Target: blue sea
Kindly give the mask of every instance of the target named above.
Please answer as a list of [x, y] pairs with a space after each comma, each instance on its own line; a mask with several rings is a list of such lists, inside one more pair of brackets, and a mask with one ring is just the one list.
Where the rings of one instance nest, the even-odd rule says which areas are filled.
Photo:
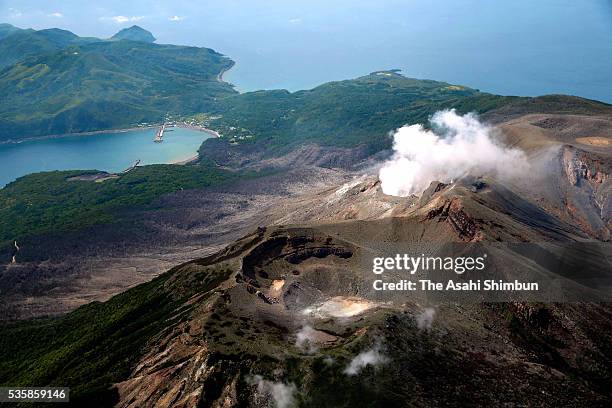
[[[224, 77], [241, 91], [284, 88], [293, 91], [312, 88], [328, 81], [354, 78], [377, 70], [401, 69], [405, 76], [451, 82], [498, 94], [532, 96], [547, 94], [570, 94], [612, 103], [612, 0], [521, 0], [503, 1], [481, 0], [294, 0], [271, 0], [186, 2], [173, 3], [171, 12], [162, 8], [152, 9], [146, 0], [133, 0], [128, 11], [143, 18], [138, 23], [155, 34], [157, 42], [209, 47], [229, 56], [237, 63]], [[151, 143], [153, 131], [144, 131], [44, 140], [13, 145], [0, 145], [0, 186], [30, 172], [59, 169], [95, 169], [111, 171], [121, 170], [138, 158], [144, 163], [166, 163], [192, 156], [206, 134], [178, 129], [162, 145]], [[120, 25], [104, 19], [100, 8], [75, 0], [49, 0], [49, 9], [68, 9], [61, 21], [50, 22], [44, 13], [25, 13], [18, 18], [0, 12], [0, 18], [24, 27], [47, 28], [52, 22], [83, 36], [108, 37], [131, 22]], [[34, 0], [7, 0], [7, 5], [17, 9], [37, 8], [40, 3]], [[178, 16], [170, 22], [168, 15]]]
[[151, 164], [170, 163], [186, 160], [196, 155], [201, 143], [212, 135], [207, 133], [183, 128], [174, 128], [174, 131], [166, 132], [162, 143], [153, 143], [156, 129], [137, 130], [89, 135], [69, 136], [16, 143], [0, 144], [0, 188], [19, 177], [30, 173], [55, 170], [99, 170], [111, 172], [117, 172], [125, 169], [139, 159], [141, 165]]
[[612, 0], [522, 0], [502, 1], [480, 0], [456, 0], [304, 1], [281, 2], [256, 0], [251, 2], [211, 2], [204, 11], [197, 11], [169, 29], [152, 27], [162, 42], [187, 43], [211, 47], [231, 57], [238, 64], [223, 77], [242, 91], [282, 88], [290, 90], [309, 89], [327, 81], [353, 78], [378, 70], [397, 68], [410, 77], [439, 80], [468, 86], [496, 94], [530, 96], [564, 93], [612, 103]]

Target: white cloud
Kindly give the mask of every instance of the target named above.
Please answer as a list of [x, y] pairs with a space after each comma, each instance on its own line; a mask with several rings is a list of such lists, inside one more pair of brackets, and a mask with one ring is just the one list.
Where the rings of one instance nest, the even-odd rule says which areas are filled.
[[106, 17], [101, 17], [100, 20], [109, 20], [114, 22], [118, 24], [121, 24], [129, 22], [136, 22], [144, 19], [146, 17], [144, 16], [132, 16], [116, 15], [118, 16]]
[[412, 194], [421, 194], [433, 180], [448, 183], [468, 174], [475, 176], [489, 175], [503, 180], [524, 174], [529, 170], [525, 154], [520, 150], [502, 146], [496, 139], [494, 129], [480, 122], [475, 114], [459, 115], [453, 109], [435, 113], [430, 122], [433, 130], [427, 130], [421, 125], [405, 126], [395, 131], [393, 148], [394, 156], [384, 164], [379, 173], [382, 189], [385, 194], [397, 196], [408, 196]]
[[417, 321], [417, 327], [422, 330], [424, 329], [429, 330], [432, 326], [435, 314], [435, 309], [431, 308], [425, 308], [423, 312], [417, 316], [416, 323]]
[[381, 353], [380, 349], [380, 345], [376, 344], [373, 348], [361, 353], [354, 357], [346, 368], [345, 367], [344, 373], [350, 376], [356, 375], [364, 368], [370, 365], [376, 367], [380, 365], [385, 364], [389, 360], [386, 356]]
[[59, 12], [54, 12], [47, 15], [50, 17], [58, 18], [62, 18], [63, 16], [63, 14]]
[[294, 24], [298, 24], [302, 22], [301, 18], [293, 18], [289, 20], [289, 23]]
[[305, 352], [310, 354], [315, 353], [318, 349], [316, 345], [316, 331], [313, 327], [309, 325], [304, 325], [296, 335], [296, 347]]
[[13, 8], [9, 8], [9, 16], [12, 18], [18, 18], [24, 15], [23, 14], [20, 10], [18, 10]]
[[180, 21], [184, 19], [184, 17], [179, 16], [175, 15], [171, 17], [170, 16], [169, 21], [173, 21], [176, 22]]
[[275, 382], [264, 380], [259, 374], [246, 379], [250, 383], [257, 386], [258, 393], [269, 395], [273, 400], [277, 408], [289, 408], [295, 406], [295, 400], [294, 395], [297, 389], [294, 383], [285, 384], [281, 382]]

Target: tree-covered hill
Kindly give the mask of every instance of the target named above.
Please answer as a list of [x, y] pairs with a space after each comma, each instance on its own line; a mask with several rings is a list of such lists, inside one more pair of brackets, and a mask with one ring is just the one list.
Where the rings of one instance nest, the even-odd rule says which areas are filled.
[[0, 25], [0, 69], [7, 67], [17, 62], [29, 57], [47, 55], [57, 52], [71, 45], [85, 44], [89, 43], [103, 41], [99, 39], [88, 37], [80, 37], [69, 31], [55, 28], [39, 30], [27, 29], [21, 29], [5, 23]]
[[148, 31], [136, 25], [121, 30], [110, 39], [119, 40], [123, 40], [140, 41], [145, 42], [152, 43], [156, 41], [155, 37]]
[[206, 140], [200, 150], [201, 155], [223, 165], [230, 165], [241, 162], [240, 158], [249, 157], [253, 159], [282, 155], [300, 146], [308, 144], [346, 148], [361, 146], [366, 155], [391, 147], [391, 138], [385, 136], [391, 131], [406, 124], [427, 123], [430, 116], [437, 111], [444, 109], [455, 109], [460, 113], [474, 112], [487, 115], [486, 120], [532, 113], [583, 114], [612, 114], [612, 105], [577, 97], [562, 95], [551, 95], [539, 97], [522, 97], [494, 95], [470, 88], [437, 81], [408, 78], [394, 70], [376, 72], [354, 79], [326, 83], [313, 89], [291, 93], [284, 90], [261, 91], [232, 95], [217, 102], [213, 111], [195, 117], [222, 134], [223, 138]]
[[[67, 31], [53, 29], [49, 30], [18, 30], [0, 39], [0, 55], [5, 55], [0, 62], [0, 93], [5, 96], [0, 109], [0, 141], [27, 137], [97, 130], [131, 126], [141, 122], [161, 121], [166, 113], [189, 114], [210, 110], [212, 101], [216, 98], [236, 93], [231, 86], [218, 80], [218, 74], [233, 64], [230, 59], [210, 49], [169, 45], [161, 45], [139, 41], [83, 39]], [[14, 58], [23, 57], [12, 65], [3, 50], [11, 50]]]
[[473, 111], [481, 113], [515, 102], [521, 98], [500, 96], [485, 93], [469, 88], [436, 81], [407, 78], [394, 71], [380, 71], [354, 79], [327, 83], [312, 89], [292, 93], [282, 90], [253, 92], [230, 96], [219, 101], [212, 112], [199, 117], [221, 134], [223, 138], [206, 141], [200, 153], [218, 162], [224, 162], [219, 152], [233, 151], [249, 155], [255, 150], [266, 155], [283, 154], [299, 145], [316, 144], [325, 146], [346, 147], [365, 146], [367, 152], [372, 153], [390, 146], [390, 138], [386, 137], [388, 132], [405, 124], [425, 123], [430, 115], [440, 109], [455, 108], [464, 112]]

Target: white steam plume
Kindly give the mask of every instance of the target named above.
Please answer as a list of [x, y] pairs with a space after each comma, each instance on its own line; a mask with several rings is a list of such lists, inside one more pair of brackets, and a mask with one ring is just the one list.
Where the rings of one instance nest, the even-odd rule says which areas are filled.
[[311, 354], [315, 353], [318, 349], [316, 342], [316, 330], [312, 326], [308, 325], [304, 325], [296, 335], [296, 347], [307, 353]]
[[524, 172], [528, 165], [525, 155], [522, 151], [502, 146], [494, 138], [492, 128], [480, 122], [475, 114], [458, 115], [454, 109], [436, 112], [430, 120], [433, 130], [425, 130], [422, 125], [405, 126], [395, 131], [393, 148], [394, 154], [390, 160], [385, 163], [378, 173], [384, 194], [398, 196], [419, 195], [435, 180], [448, 183], [469, 173], [475, 176], [489, 175], [502, 179], [516, 176]]
[[417, 324], [417, 327], [421, 330], [425, 329], [426, 330], [430, 329], [432, 326], [434, 319], [435, 313], [435, 309], [433, 308], [425, 308], [423, 312], [417, 316], [416, 320]]
[[388, 362], [388, 358], [382, 353], [380, 349], [380, 345], [376, 344], [373, 348], [366, 351], [362, 352], [353, 358], [347, 367], [345, 368], [344, 373], [350, 376], [356, 375], [364, 368], [370, 365], [375, 367], [384, 364]]
[[247, 378], [248, 382], [254, 385], [257, 385], [257, 389], [260, 394], [269, 395], [275, 403], [275, 408], [289, 408], [295, 406], [295, 400], [294, 396], [297, 390], [295, 384], [291, 383], [287, 384], [280, 382], [274, 382], [264, 379], [259, 374], [251, 377]]

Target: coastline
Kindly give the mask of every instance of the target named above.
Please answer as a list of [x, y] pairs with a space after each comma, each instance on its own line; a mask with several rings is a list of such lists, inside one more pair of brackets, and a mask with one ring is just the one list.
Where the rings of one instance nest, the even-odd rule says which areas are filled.
[[[176, 127], [188, 129], [203, 132], [208, 134], [214, 137], [219, 138], [220, 134], [214, 130], [199, 126], [189, 125], [183, 124], [181, 125], [174, 125], [171, 127]], [[199, 159], [199, 153], [196, 152], [196, 154], [186, 159], [171, 162], [168, 164], [179, 165], [186, 165], [195, 162]]]
[[219, 138], [222, 136], [216, 131], [200, 126], [182, 124], [180, 125], [173, 125], [169, 127], [176, 127], [188, 129], [203, 132], [211, 135], [214, 137]]
[[11, 139], [3, 141], [0, 141], [0, 145], [7, 144], [17, 144], [27, 142], [42, 140], [62, 138], [66, 137], [81, 136], [88, 136], [100, 134], [113, 133], [123, 133], [132, 131], [153, 129], [158, 127], [161, 125], [150, 125], [152, 126], [132, 127], [128, 128], [110, 129], [94, 131], [60, 134], [56, 134], [23, 138], [24, 139], [16, 139], [18, 140]]
[[[27, 142], [42, 140], [64, 138], [64, 137], [85, 136], [113, 133], [124, 133], [132, 131], [155, 129], [161, 126], [161, 124], [157, 125], [146, 126], [112, 129], [94, 131], [59, 134], [48, 135], [33, 137], [29, 137], [15, 140], [13, 139], [2, 141], [0, 141], [0, 145], [9, 144], [17, 144]], [[176, 127], [199, 131], [207, 133], [215, 137], [220, 137], [220, 134], [213, 130], [204, 127], [182, 124], [168, 126], [171, 127]]]
[[[100, 134], [115, 133], [123, 133], [140, 130], [147, 130], [157, 128], [162, 125], [152, 125], [150, 126], [133, 127], [118, 129], [111, 129], [95, 131], [56, 135], [49, 135], [38, 137], [34, 137], [17, 140], [5, 141], [0, 142], [0, 146], [12, 144], [17, 145], [23, 142], [30, 142], [40, 140], [56, 139], [73, 136], [83, 136], [83, 137]], [[218, 138], [222, 136], [217, 131], [201, 126], [186, 124], [174, 124], [168, 127], [178, 128], [182, 128], [205, 133], [211, 137]], [[200, 157], [198, 151], [196, 151], [190, 156], [175, 160], [166, 161], [165, 164], [176, 165], [187, 165], [198, 161]], [[110, 174], [100, 178], [98, 174], [91, 180], [93, 181], [100, 182], [112, 178], [120, 177], [120, 174], [108, 173]], [[0, 186], [1, 190], [4, 186]]]
[[186, 159], [174, 161], [167, 164], [176, 165], [186, 165], [195, 162], [199, 159], [199, 154], [195, 153], [197, 154]]
[[230, 66], [221, 70], [217, 76], [217, 80], [220, 82], [226, 83], [233, 86], [231, 83], [224, 81], [223, 76], [224, 74], [234, 67], [236, 63], [232, 60]]
[[[0, 145], [9, 144], [16, 144], [33, 141], [40, 140], [52, 139], [75, 136], [86, 136], [109, 133], [122, 133], [132, 131], [153, 129], [162, 125], [157, 123], [157, 125], [112, 129], [101, 130], [82, 132], [67, 133], [28, 137], [21, 139], [11, 139], [0, 141]], [[179, 127], [206, 132], [216, 137], [220, 137], [219, 133], [213, 130], [202, 127], [189, 125], [171, 125], [174, 127]], [[233, 61], [231, 61], [231, 65], [221, 70], [217, 76], [217, 80], [220, 82], [226, 83], [234, 87], [236, 86], [223, 80], [223, 75], [230, 70], [237, 64]]]

